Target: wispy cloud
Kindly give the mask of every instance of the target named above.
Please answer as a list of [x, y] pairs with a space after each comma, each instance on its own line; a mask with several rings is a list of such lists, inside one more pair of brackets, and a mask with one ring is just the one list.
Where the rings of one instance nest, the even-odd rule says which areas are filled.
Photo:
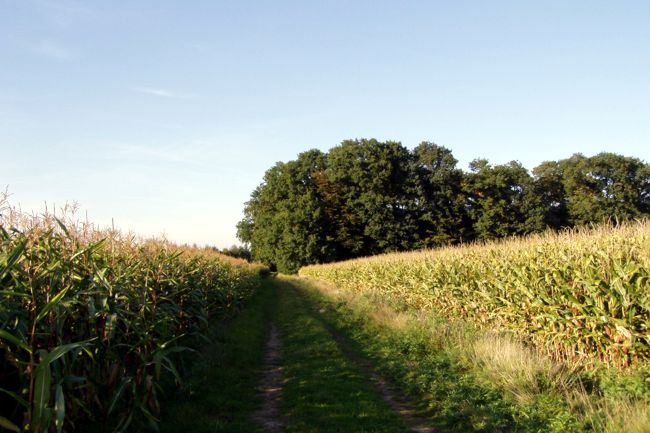
[[166, 89], [159, 88], [141, 87], [137, 87], [132, 90], [137, 92], [155, 96], [164, 98], [183, 99], [194, 99], [198, 96], [190, 93], [173, 91]]
[[83, 2], [75, 0], [32, 0], [31, 2], [42, 15], [50, 22], [60, 27], [67, 27], [80, 20], [85, 20], [92, 16], [95, 12], [88, 5]]
[[[223, 173], [230, 173], [234, 176], [241, 177], [249, 177], [249, 174], [239, 169], [250, 157], [250, 151], [237, 147], [221, 145], [218, 143], [248, 143], [251, 139], [240, 135], [229, 135], [218, 138], [204, 139], [188, 139], [172, 144], [147, 145], [131, 143], [105, 142], [98, 146], [105, 149], [104, 158], [114, 161], [112, 165], [130, 164], [144, 168], [158, 169], [164, 166], [166, 171], [172, 164], [178, 170], [191, 175], [207, 174], [212, 175], [216, 172]], [[257, 173], [251, 176], [257, 178]]]
[[116, 147], [117, 155], [123, 158], [134, 160], [145, 160], [153, 162], [200, 163], [200, 155], [197, 150], [191, 147], [187, 147], [183, 148], [179, 147], [167, 146], [153, 147], [149, 146], [126, 144], [121, 144]]
[[67, 60], [76, 57], [76, 53], [59, 43], [49, 40], [45, 40], [37, 42], [28, 44], [29, 48], [34, 52], [42, 56], [55, 59], [62, 60]]

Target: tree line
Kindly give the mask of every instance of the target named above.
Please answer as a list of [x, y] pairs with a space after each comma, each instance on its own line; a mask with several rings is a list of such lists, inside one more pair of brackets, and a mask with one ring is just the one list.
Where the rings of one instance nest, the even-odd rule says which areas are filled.
[[526, 234], [611, 220], [618, 221], [644, 217], [650, 214], [650, 166], [639, 159], [605, 152], [588, 158], [578, 153], [564, 160], [544, 162], [530, 172], [517, 161], [494, 166], [485, 159], [473, 160], [467, 172], [459, 168], [451, 150], [431, 142], [422, 142], [411, 151], [399, 142], [359, 139], [345, 141], [325, 153], [316, 149], [303, 152], [293, 161], [277, 163], [265, 173], [263, 182], [254, 190], [245, 206], [244, 217], [237, 226], [239, 240], [249, 245], [253, 258], [285, 272], [296, 272], [302, 265], [335, 261], [387, 252], [419, 249]]

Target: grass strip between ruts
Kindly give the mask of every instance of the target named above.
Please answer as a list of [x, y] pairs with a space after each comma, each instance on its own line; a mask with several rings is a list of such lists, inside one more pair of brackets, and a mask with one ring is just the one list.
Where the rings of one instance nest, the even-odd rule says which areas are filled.
[[527, 406], [519, 405], [505, 398], [499, 388], [486, 383], [443, 351], [436, 350], [428, 344], [425, 333], [419, 333], [411, 329], [396, 329], [375, 322], [367, 315], [368, 311], [338, 299], [329, 298], [307, 281], [296, 279], [286, 279], [304, 300], [305, 306], [329, 327], [349, 340], [351, 349], [370, 359], [378, 371], [414, 400], [419, 401], [422, 413], [427, 412], [438, 431], [448, 433], [459, 432], [576, 432], [589, 431], [589, 426], [581, 426], [559, 399], [551, 395], [542, 395], [538, 400]]
[[408, 431], [399, 416], [393, 412], [370, 382], [366, 374], [342, 353], [333, 337], [313, 314], [305, 308], [302, 294], [291, 284], [281, 280], [275, 283], [278, 287], [278, 328], [281, 335], [284, 364], [285, 383], [283, 392], [287, 419], [287, 432], [313, 433], [354, 432], [399, 433]]

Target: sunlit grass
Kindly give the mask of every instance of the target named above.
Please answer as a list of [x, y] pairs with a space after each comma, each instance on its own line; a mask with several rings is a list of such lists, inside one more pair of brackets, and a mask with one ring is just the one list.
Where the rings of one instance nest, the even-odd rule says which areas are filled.
[[604, 226], [437, 250], [385, 255], [301, 269], [301, 275], [315, 278], [328, 284], [319, 283], [319, 289], [334, 299], [342, 300], [361, 316], [366, 315], [375, 325], [411, 336], [419, 335], [431, 350], [444, 352], [488, 383], [496, 384], [507, 397], [523, 407], [544, 407], [549, 398], [559, 399], [586, 431], [609, 432], [650, 432], [650, 392], [648, 354], [648, 322], [650, 282], [650, 223], [646, 221], [617, 226]]

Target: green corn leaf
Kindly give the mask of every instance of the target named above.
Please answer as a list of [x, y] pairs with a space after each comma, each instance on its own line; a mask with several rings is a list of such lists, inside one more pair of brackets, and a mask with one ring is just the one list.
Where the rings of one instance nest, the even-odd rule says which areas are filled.
[[108, 414], [110, 415], [113, 411], [117, 402], [120, 398], [124, 391], [127, 385], [132, 381], [132, 377], [123, 377], [117, 389], [112, 398], [108, 408]]
[[55, 420], [55, 424], [57, 431], [57, 433], [61, 433], [63, 426], [65, 415], [65, 400], [63, 390], [60, 384], [56, 386], [55, 400], [55, 404], [54, 409], [56, 417]]
[[[41, 431], [46, 429], [49, 423], [49, 420], [47, 408], [50, 398], [51, 386], [51, 371], [48, 363], [41, 362], [36, 368], [34, 373], [35, 377], [32, 419], [32, 423], [35, 431]], [[43, 350], [40, 351], [43, 358], [47, 357], [47, 352]]]
[[142, 404], [140, 404], [138, 408], [151, 423], [152, 427], [155, 427], [158, 422], [160, 422], [160, 420], [156, 417]]
[[62, 230], [66, 235], [68, 237], [70, 237], [70, 234], [67, 228], [63, 222], [59, 219], [55, 217], [54, 219]]
[[0, 416], [0, 427], [18, 433], [20, 433], [20, 428], [4, 417]]
[[100, 246], [106, 242], [106, 239], [101, 239], [101, 240], [84, 248], [73, 255], [70, 259], [72, 261], [76, 259], [78, 257], [88, 252], [92, 253], [93, 252], [97, 250]]
[[[81, 348], [81, 349], [94, 363], [95, 359], [94, 355], [92, 352], [88, 347], [87, 345], [83, 345]], [[89, 339], [87, 343], [89, 343], [97, 338], [94, 338], [90, 340]]]
[[45, 317], [59, 302], [65, 295], [70, 288], [70, 286], [68, 286], [55, 295], [40, 311], [36, 317], [35, 322], [37, 323]]
[[153, 357], [153, 362], [155, 370], [156, 377], [159, 378], [160, 377], [161, 367], [164, 367], [174, 375], [176, 380], [180, 382], [180, 376], [174, 367], [172, 362], [166, 355], [172, 353], [176, 353], [186, 351], [194, 351], [188, 347], [182, 346], [176, 346], [174, 347], [170, 347], [159, 350]]
[[32, 351], [26, 343], [22, 341], [18, 338], [11, 334], [7, 331], [0, 329], [0, 339], [3, 339], [21, 348], [29, 353], [32, 353]]
[[107, 270], [105, 267], [104, 269], [95, 272], [95, 275], [101, 284], [107, 291], [109, 296], [112, 296], [113, 290], [111, 283], [106, 279], [105, 274]]
[[29, 407], [28, 401], [23, 398], [19, 395], [17, 393], [0, 388], [0, 392], [4, 393], [10, 396], [17, 402], [22, 406], [25, 408]]
[[120, 421], [115, 429], [115, 431], [125, 431], [130, 424], [131, 424], [133, 417], [133, 411], [129, 411], [127, 416], [121, 418]]
[[0, 290], [0, 295], [9, 296], [14, 296], [26, 298], [31, 298], [31, 296], [25, 293], [16, 292], [14, 291]]
[[9, 255], [4, 266], [0, 270], [0, 281], [3, 280], [20, 258], [27, 244], [27, 239], [25, 239], [20, 243], [19, 243]]
[[39, 367], [47, 365], [58, 359], [63, 356], [70, 351], [78, 348], [82, 348], [90, 343], [87, 340], [86, 342], [72, 343], [60, 346], [57, 347], [43, 357], [39, 365]]

